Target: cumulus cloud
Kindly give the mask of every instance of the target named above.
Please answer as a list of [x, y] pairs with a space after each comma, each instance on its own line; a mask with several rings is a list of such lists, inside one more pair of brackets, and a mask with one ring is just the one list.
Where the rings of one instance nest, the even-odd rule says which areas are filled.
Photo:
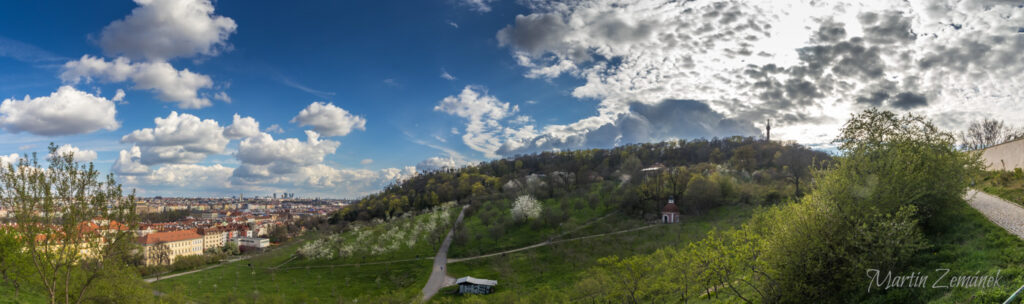
[[441, 100], [439, 104], [435, 106], [434, 110], [464, 118], [468, 121], [462, 137], [464, 143], [472, 149], [481, 152], [487, 157], [493, 158], [499, 156], [495, 153], [506, 141], [517, 142], [536, 136], [533, 125], [528, 125], [517, 128], [505, 127], [505, 121], [512, 115], [518, 112], [518, 106], [513, 106], [488, 94], [484, 88], [476, 86], [466, 86], [458, 95], [448, 96]]
[[[542, 128], [551, 138], [566, 138], [566, 130], [594, 130], [621, 117], [636, 116], [634, 104], [654, 105], [666, 100], [698, 100], [729, 120], [761, 122], [769, 118], [778, 122], [773, 135], [806, 143], [828, 143], [849, 114], [870, 106], [942, 116], [976, 116], [983, 112], [1004, 120], [1011, 120], [1023, 113], [1024, 61], [1018, 60], [1024, 48], [1024, 35], [1020, 35], [1020, 25], [1024, 23], [1024, 7], [1002, 1], [966, 1], [951, 5], [925, 0], [903, 1], [818, 1], [774, 2], [642, 0], [627, 3], [609, 0], [570, 2], [540, 0], [525, 2], [530, 12], [516, 17], [495, 35], [500, 45], [508, 49], [527, 77], [552, 78], [567, 75], [585, 82], [572, 90], [573, 97], [597, 101], [598, 114], [569, 125]], [[944, 127], [961, 128], [952, 118], [941, 121]]]
[[[75, 162], [90, 162], [95, 161], [98, 157], [96, 152], [92, 150], [85, 150], [66, 144], [59, 147], [56, 151], [56, 155], [65, 155], [72, 154]], [[51, 157], [55, 155], [51, 155]]]
[[236, 158], [243, 163], [234, 173], [234, 177], [244, 180], [265, 180], [275, 178], [277, 175], [295, 173], [304, 167], [317, 165], [322, 163], [326, 155], [333, 154], [340, 145], [339, 141], [321, 140], [317, 132], [306, 130], [307, 140], [304, 142], [294, 138], [275, 140], [270, 134], [262, 133], [256, 136], [247, 138], [240, 142]]
[[63, 67], [60, 77], [67, 84], [77, 84], [83, 82], [101, 81], [115, 83], [131, 80], [135, 84], [134, 89], [154, 91], [160, 100], [177, 103], [179, 107], [187, 109], [196, 109], [210, 106], [213, 102], [197, 93], [201, 89], [208, 89], [213, 87], [213, 81], [209, 76], [192, 72], [187, 69], [177, 70], [170, 63], [162, 61], [144, 62], [131, 62], [128, 58], [119, 57], [111, 61], [98, 57], [83, 55], [80, 59], [67, 62]]
[[216, 164], [207, 166], [194, 164], [171, 164], [162, 166], [146, 174], [128, 175], [121, 176], [123, 183], [132, 186], [140, 186], [150, 190], [169, 189], [189, 189], [189, 195], [194, 195], [198, 192], [208, 192], [213, 191], [222, 192], [231, 188], [230, 179], [233, 169], [220, 164]]
[[154, 119], [156, 127], [136, 130], [122, 137], [121, 142], [126, 143], [132, 143], [141, 147], [141, 163], [148, 165], [167, 163], [195, 163], [204, 159], [208, 154], [223, 153], [229, 139], [224, 135], [225, 131], [217, 122], [211, 119], [201, 119], [193, 115], [185, 113], [181, 114], [173, 111], [165, 118], [158, 117]]
[[330, 137], [335, 136], [344, 136], [355, 130], [365, 130], [366, 119], [362, 117], [351, 114], [347, 111], [330, 103], [317, 102], [313, 102], [290, 121], [293, 123], [297, 123], [301, 126], [311, 126], [319, 134]]
[[124, 90], [122, 89], [117, 89], [117, 90], [114, 97], [111, 100], [115, 102], [121, 103], [124, 99], [126, 96], [126, 94]]
[[552, 125], [539, 135], [522, 143], [508, 142], [498, 150], [498, 154], [506, 156], [550, 150], [581, 149], [586, 148], [608, 148], [630, 143], [656, 142], [674, 139], [693, 138], [706, 138], [739, 135], [744, 136], [755, 136], [759, 134], [759, 130], [747, 121], [727, 118], [723, 115], [714, 111], [704, 103], [691, 100], [667, 100], [656, 104], [633, 103], [628, 112], [601, 123], [599, 119], [568, 125]]
[[9, 165], [8, 164], [12, 165], [16, 165], [20, 157], [17, 153], [11, 153], [13, 154], [5, 155], [0, 155], [0, 165], [5, 166]]
[[63, 86], [48, 96], [32, 98], [28, 96], [21, 100], [13, 99], [5, 99], [0, 106], [0, 127], [10, 132], [28, 132], [34, 134], [48, 136], [56, 136], [82, 134], [94, 132], [101, 129], [114, 130], [120, 128], [120, 123], [115, 119], [116, 111], [114, 102], [101, 97], [77, 90], [70, 86]]
[[238, 139], [255, 136], [260, 133], [259, 124], [253, 117], [242, 117], [236, 113], [233, 117], [233, 123], [224, 129], [224, 136], [230, 139]]
[[100, 35], [99, 44], [109, 56], [123, 55], [135, 59], [164, 60], [179, 57], [188, 57], [199, 55], [213, 56], [231, 47], [227, 42], [228, 37], [236, 31], [237, 25], [231, 18], [215, 15], [212, 2], [208, 0], [136, 0], [137, 7], [124, 19], [115, 21], [105, 27]]
[[415, 169], [419, 172], [431, 172], [450, 168], [454, 169], [473, 164], [472, 162], [467, 161], [450, 157], [431, 157], [422, 161], [415, 166]]
[[134, 146], [129, 150], [120, 150], [118, 159], [116, 159], [111, 169], [112, 172], [119, 175], [142, 175], [147, 174], [151, 171], [149, 167], [141, 163], [141, 150], [138, 146]]

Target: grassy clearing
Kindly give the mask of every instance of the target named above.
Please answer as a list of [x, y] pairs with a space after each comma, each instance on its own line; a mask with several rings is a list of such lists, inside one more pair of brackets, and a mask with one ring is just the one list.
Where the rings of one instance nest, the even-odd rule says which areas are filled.
[[443, 238], [450, 230], [461, 208], [452, 203], [433, 211], [413, 216], [400, 217], [387, 222], [379, 221], [369, 224], [360, 224], [343, 233], [326, 236], [302, 246], [299, 251], [304, 257], [291, 262], [288, 266], [303, 266], [310, 265], [367, 263], [432, 257], [436, 252]]
[[1024, 172], [1010, 171], [986, 171], [983, 175], [976, 187], [983, 191], [1000, 197], [1008, 201], [1024, 206]]
[[48, 301], [46, 296], [31, 290], [26, 290], [22, 289], [19, 293], [17, 297], [14, 296], [15, 292], [14, 288], [6, 285], [4, 283], [0, 283], [0, 304], [14, 304], [16, 303], [21, 304], [48, 303]]
[[[271, 251], [246, 260], [230, 263], [208, 270], [155, 282], [153, 287], [172, 298], [177, 296], [186, 301], [192, 300], [207, 303], [304, 303], [347, 302], [351, 301], [370, 302], [408, 301], [416, 297], [429, 276], [432, 260], [425, 258], [434, 256], [436, 247], [429, 242], [425, 233], [405, 234], [402, 238], [390, 235], [423, 223], [433, 217], [440, 217], [446, 222], [453, 222], [460, 208], [451, 207], [443, 210], [438, 214], [429, 213], [364, 227], [334, 236], [332, 240], [346, 244], [371, 247], [386, 242], [396, 242], [404, 244], [411, 238], [415, 243], [411, 246], [402, 246], [384, 253], [360, 255], [314, 260], [297, 257], [298, 250], [315, 242], [329, 239], [321, 235], [310, 234]], [[424, 257], [420, 260], [375, 264], [380, 262], [413, 258]]]
[[[599, 258], [613, 255], [626, 256], [649, 253], [666, 246], [681, 246], [702, 238], [711, 228], [724, 229], [735, 226], [745, 221], [753, 213], [754, 207], [743, 205], [722, 206], [703, 216], [689, 219], [680, 224], [663, 225], [638, 231], [559, 243], [552, 245], [506, 255], [449, 264], [449, 275], [454, 277], [469, 276], [498, 280], [499, 284], [494, 294], [483, 297], [490, 303], [512, 302], [517, 298], [527, 296], [533, 293], [570, 288], [578, 281], [585, 270], [597, 264]], [[464, 302], [475, 298], [453, 295], [443, 291], [433, 299], [437, 303]], [[604, 220], [615, 220], [610, 217]]]
[[621, 191], [612, 181], [590, 185], [589, 191], [577, 190], [576, 194], [541, 200], [542, 210], [540, 217], [526, 221], [516, 221], [511, 212], [514, 198], [493, 200], [480, 203], [472, 207], [456, 233], [454, 242], [450, 250], [449, 257], [467, 257], [503, 251], [527, 246], [550, 240], [564, 239], [578, 236], [598, 234], [642, 226], [646, 223], [636, 217], [625, 216], [618, 211], [618, 206], [607, 194], [614, 191]]

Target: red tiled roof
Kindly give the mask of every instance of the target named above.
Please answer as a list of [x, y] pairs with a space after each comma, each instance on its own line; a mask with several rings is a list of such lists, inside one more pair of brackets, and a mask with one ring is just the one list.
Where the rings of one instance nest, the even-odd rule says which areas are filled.
[[670, 212], [679, 213], [679, 208], [673, 203], [669, 203], [663, 208], [662, 212]]
[[178, 230], [180, 231], [158, 232], [151, 233], [138, 239], [138, 243], [149, 245], [166, 242], [173, 242], [177, 241], [202, 238], [195, 230]]

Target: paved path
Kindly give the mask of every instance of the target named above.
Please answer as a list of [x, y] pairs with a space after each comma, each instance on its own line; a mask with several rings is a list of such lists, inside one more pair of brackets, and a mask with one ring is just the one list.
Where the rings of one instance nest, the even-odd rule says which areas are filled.
[[454, 231], [461, 223], [463, 219], [465, 211], [468, 206], [464, 206], [461, 211], [456, 221], [447, 235], [434, 259], [433, 270], [425, 286], [422, 290], [423, 300], [425, 302], [438, 292], [440, 288], [454, 284], [454, 278], [447, 276], [445, 266], [447, 263], [447, 253], [453, 237]]
[[163, 276], [151, 278], [144, 279], [144, 281], [148, 283], [152, 283], [157, 281], [176, 277], [190, 274], [214, 268], [227, 264], [247, 259], [252, 256], [243, 256], [243, 257], [232, 259], [210, 266], [194, 270], [179, 273]]
[[449, 259], [448, 262], [455, 263], [478, 259], [485, 258], [532, 249], [553, 244], [578, 240], [600, 237], [604, 236], [624, 233], [642, 230], [664, 225], [665, 224], [654, 224], [650, 225], [635, 228], [600, 234], [591, 235], [568, 239], [553, 241], [545, 241], [537, 244], [510, 250], [488, 254], [470, 257]]
[[1024, 208], [1016, 204], [1007, 201], [993, 195], [971, 189], [967, 192], [967, 202], [973, 207], [979, 211], [992, 222], [1000, 226], [1012, 234], [1024, 239]]

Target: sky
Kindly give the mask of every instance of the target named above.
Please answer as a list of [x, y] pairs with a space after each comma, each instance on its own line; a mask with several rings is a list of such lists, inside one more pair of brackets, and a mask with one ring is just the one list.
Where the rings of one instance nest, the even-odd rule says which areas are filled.
[[1017, 126], [1024, 111], [1024, 59], [1024, 8], [1016, 1], [663, 1], [442, 0], [438, 1], [311, 1], [106, 0], [100, 1], [7, 1], [0, 5], [0, 163], [34, 152], [44, 156], [50, 142], [108, 173], [143, 196], [221, 197], [289, 192], [301, 197], [357, 198], [424, 171], [543, 151], [614, 147], [623, 144], [734, 135], [761, 136], [767, 119], [772, 121], [772, 137], [827, 149], [849, 115], [871, 107], [926, 115], [942, 127], [955, 131], [980, 118], [996, 118]]

